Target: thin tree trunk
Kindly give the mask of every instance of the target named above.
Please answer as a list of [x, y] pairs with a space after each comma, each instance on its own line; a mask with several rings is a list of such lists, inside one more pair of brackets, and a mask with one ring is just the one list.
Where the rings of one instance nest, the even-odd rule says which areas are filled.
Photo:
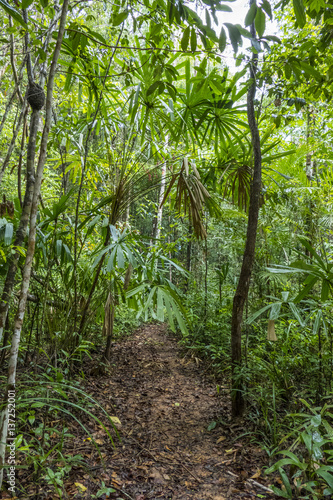
[[[36, 141], [41, 112], [34, 110], [31, 117], [30, 122], [29, 140], [27, 148], [26, 173], [26, 187], [21, 216], [14, 243], [14, 248], [22, 247], [26, 236], [29, 220], [35, 180], [35, 167]], [[0, 302], [0, 343], [3, 335], [3, 330], [10, 304], [10, 300], [14, 286], [18, 263], [20, 256], [19, 251], [14, 253], [9, 262], [9, 266]], [[40, 86], [44, 86], [46, 77], [45, 68], [45, 61], [41, 67]], [[46, 52], [55, 26], [52, 23], [52, 29], [49, 30], [44, 47]], [[28, 75], [31, 70], [30, 54], [26, 58]], [[25, 100], [23, 108], [29, 109]], [[1, 183], [1, 171], [0, 173], [0, 185]], [[21, 115], [23, 119], [23, 109]], [[10, 156], [7, 155], [9, 161]]]
[[162, 205], [164, 197], [165, 192], [166, 178], [166, 165], [165, 161], [162, 165], [160, 190], [159, 195], [157, 212], [154, 226], [153, 231], [153, 240], [157, 240], [161, 237], [160, 236], [162, 225], [163, 207]]
[[204, 251], [205, 269], [205, 273], [204, 286], [205, 290], [204, 305], [204, 323], [206, 327], [207, 318], [208, 306], [208, 250], [207, 235], [208, 223], [207, 218], [207, 214], [206, 217], [206, 231], [205, 244]]
[[0, 420], [0, 488], [1, 488], [3, 477], [3, 468], [5, 464], [5, 456], [8, 425], [8, 393], [15, 388], [17, 363], [19, 346], [28, 293], [33, 259], [34, 255], [36, 234], [37, 216], [38, 205], [43, 172], [46, 159], [48, 137], [51, 124], [52, 110], [52, 97], [57, 64], [65, 30], [69, 0], [63, 0], [61, 16], [55, 48], [49, 74], [47, 88], [45, 122], [41, 142], [39, 158], [36, 175], [30, 218], [30, 227], [27, 252], [23, 273], [23, 277], [19, 303], [14, 325], [14, 330], [9, 360], [7, 386], [4, 399], [4, 407], [1, 413]]
[[310, 139], [312, 135], [312, 134], [311, 111], [314, 112], [312, 111], [314, 110], [310, 110], [309, 106], [307, 106], [307, 119], [306, 140], [307, 149], [306, 160], [306, 175], [310, 185], [313, 177], [313, 166], [312, 157], [313, 153], [310, 149]]
[[[10, 57], [13, 74], [15, 83], [15, 87], [17, 88], [17, 92], [21, 105], [23, 105], [23, 98], [21, 94], [20, 87], [20, 82], [18, 77], [16, 68], [15, 64], [14, 51], [15, 46], [14, 41], [14, 37], [12, 33], [10, 36]], [[13, 27], [12, 20], [11, 16], [9, 16], [9, 25], [11, 28]]]
[[[248, 220], [246, 240], [241, 270], [238, 284], [233, 302], [231, 333], [231, 340], [232, 382], [232, 414], [234, 418], [243, 414], [245, 404], [243, 393], [243, 383], [240, 371], [241, 370], [242, 356], [241, 333], [244, 306], [247, 298], [250, 284], [250, 279], [255, 257], [255, 250], [258, 219], [260, 204], [261, 180], [261, 154], [260, 137], [255, 115], [254, 102], [256, 90], [256, 84], [255, 80], [258, 60], [258, 55], [253, 52], [250, 68], [250, 77], [253, 81], [248, 91], [247, 98], [247, 113], [249, 126], [251, 133], [253, 152], [253, 177], [251, 187]], [[252, 37], [255, 39], [256, 35], [255, 27], [253, 22], [250, 29]], [[250, 0], [251, 6], [255, 0]]]
[[21, 128], [27, 105], [26, 101], [25, 103], [24, 101], [15, 129], [14, 127], [12, 138], [8, 148], [6, 156], [1, 167], [0, 174], [0, 185], [1, 187], [2, 180], [6, 169], [9, 163], [16, 141], [18, 134]]
[[[0, 125], [0, 134], [1, 134], [7, 118], [9, 112], [14, 101], [14, 99], [18, 91], [18, 85], [16, 84], [12, 93], [8, 99], [3, 116], [2, 117]], [[21, 64], [18, 79], [18, 83], [20, 84], [23, 77], [24, 68], [26, 63], [26, 58], [24, 58]]]
[[[188, 272], [191, 272], [191, 267], [192, 261], [191, 263], [192, 251], [192, 234], [193, 232], [191, 223], [189, 220], [188, 237], [187, 247], [186, 258], [186, 268]], [[189, 277], [186, 277], [185, 286], [185, 292], [189, 291], [188, 290], [189, 282]]]
[[114, 326], [114, 322], [115, 304], [111, 292], [109, 293], [105, 307], [105, 316], [103, 328], [103, 334], [107, 336], [106, 348], [104, 354], [104, 358], [106, 361], [110, 361], [111, 355], [111, 349], [113, 334]]
[[[22, 212], [14, 243], [14, 248], [22, 247], [26, 236], [29, 220], [34, 187], [35, 177], [34, 166], [36, 147], [36, 139], [40, 112], [35, 110], [32, 114], [31, 119], [30, 126], [29, 141], [27, 151], [27, 160], [26, 167], [27, 173], [26, 190], [23, 203]], [[15, 278], [19, 259], [21, 254], [17, 251], [13, 255], [10, 261], [0, 303], [0, 343], [3, 335], [3, 329], [9, 309], [10, 301], [15, 282]]]
[[9, 347], [8, 341], [9, 337], [9, 331], [10, 327], [9, 322], [9, 316], [7, 315], [4, 331], [4, 335], [3, 340], [2, 350], [0, 354], [0, 368], [3, 364], [6, 356], [7, 348], [6, 350], [7, 345]]
[[18, 197], [20, 202], [21, 208], [22, 206], [22, 199], [21, 184], [22, 184], [21, 180], [22, 174], [21, 176], [22, 170], [22, 162], [24, 154], [24, 150], [26, 137], [26, 131], [27, 127], [26, 126], [27, 120], [28, 108], [26, 108], [24, 118], [22, 135], [20, 152], [18, 166], [17, 174], [18, 192]]

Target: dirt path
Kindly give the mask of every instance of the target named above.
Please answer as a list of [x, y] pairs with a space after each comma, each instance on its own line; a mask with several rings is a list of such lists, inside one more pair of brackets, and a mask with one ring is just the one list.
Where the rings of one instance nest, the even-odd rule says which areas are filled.
[[[229, 397], [224, 393], [217, 394], [216, 386], [210, 381], [205, 379], [202, 367], [189, 357], [182, 358], [176, 342], [166, 334], [164, 326], [148, 325], [138, 331], [126, 341], [114, 346], [112, 375], [94, 381], [92, 388], [95, 396], [107, 407], [113, 405], [112, 414], [117, 416], [121, 423], [122, 444], [116, 444], [116, 449], [106, 446], [104, 455], [108, 466], [106, 472], [102, 472], [99, 477], [107, 485], [117, 487], [117, 492], [102, 498], [144, 500], [151, 499], [206, 500], [273, 498], [265, 489], [253, 483], [250, 478], [255, 475], [254, 480], [264, 485], [268, 482], [257, 473], [265, 459], [263, 452], [255, 447], [245, 447], [233, 438], [245, 431], [241, 426], [227, 424], [230, 414], [228, 401]], [[209, 432], [207, 426], [221, 417], [226, 424], [220, 424]]]

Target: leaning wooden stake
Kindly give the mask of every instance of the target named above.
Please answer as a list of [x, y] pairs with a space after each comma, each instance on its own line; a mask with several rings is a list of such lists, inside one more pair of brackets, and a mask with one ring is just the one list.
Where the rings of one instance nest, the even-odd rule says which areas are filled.
[[0, 416], [0, 489], [2, 485], [3, 475], [3, 468], [5, 465], [5, 456], [8, 426], [8, 393], [15, 389], [18, 352], [29, 287], [32, 265], [35, 249], [38, 204], [40, 195], [40, 191], [44, 167], [46, 159], [48, 137], [51, 124], [52, 114], [52, 97], [57, 64], [65, 30], [69, 0], [64, 0], [63, 4], [58, 32], [57, 40], [49, 73], [47, 89], [45, 121], [41, 142], [39, 158], [36, 172], [31, 210], [30, 219], [30, 227], [26, 259], [23, 271], [23, 277], [18, 308], [14, 324], [14, 330], [9, 360], [7, 386]]
[[[242, 351], [241, 338], [241, 331], [244, 307], [249, 289], [251, 275], [255, 257], [256, 236], [260, 203], [261, 181], [261, 149], [259, 132], [255, 114], [254, 103], [256, 88], [256, 76], [258, 57], [258, 53], [253, 53], [250, 68], [250, 77], [252, 81], [247, 96], [247, 110], [248, 122], [251, 133], [253, 152], [253, 176], [251, 188], [246, 241], [239, 281], [233, 302], [231, 333], [232, 365], [232, 414], [234, 417], [242, 415], [244, 408], [243, 384], [241, 374]], [[256, 30], [253, 22], [250, 29], [252, 38], [256, 40]], [[250, 7], [254, 2], [256, 0], [250, 0]]]

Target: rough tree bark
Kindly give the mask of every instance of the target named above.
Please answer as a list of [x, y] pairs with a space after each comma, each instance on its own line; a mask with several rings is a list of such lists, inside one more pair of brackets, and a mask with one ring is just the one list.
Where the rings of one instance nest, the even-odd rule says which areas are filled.
[[52, 97], [57, 64], [59, 56], [66, 25], [69, 0], [64, 0], [62, 5], [61, 16], [58, 31], [57, 39], [50, 68], [47, 88], [45, 122], [41, 142], [39, 158], [36, 172], [31, 210], [30, 219], [30, 227], [27, 251], [25, 263], [23, 271], [23, 277], [18, 308], [14, 324], [14, 329], [8, 365], [8, 376], [2, 411], [0, 417], [0, 488], [1, 488], [3, 477], [3, 469], [5, 462], [5, 456], [8, 426], [8, 392], [15, 389], [18, 352], [29, 287], [35, 247], [38, 205], [40, 196], [40, 191], [44, 167], [46, 159], [48, 138], [51, 124], [52, 112]]
[[[258, 59], [258, 55], [253, 52], [250, 68], [250, 77], [252, 81], [247, 94], [247, 112], [248, 122], [251, 133], [253, 152], [253, 175], [251, 187], [247, 231], [245, 247], [240, 275], [233, 303], [231, 332], [232, 386], [232, 414], [234, 418], [243, 414], [245, 404], [243, 392], [243, 384], [240, 372], [242, 360], [242, 356], [241, 331], [244, 307], [248, 294], [251, 275], [255, 257], [255, 253], [256, 237], [260, 204], [261, 180], [261, 152], [260, 137], [255, 115], [254, 102], [256, 91], [256, 75]], [[256, 30], [253, 22], [250, 29], [253, 39], [256, 39]], [[250, 0], [250, 7], [254, 2], [256, 0]]]

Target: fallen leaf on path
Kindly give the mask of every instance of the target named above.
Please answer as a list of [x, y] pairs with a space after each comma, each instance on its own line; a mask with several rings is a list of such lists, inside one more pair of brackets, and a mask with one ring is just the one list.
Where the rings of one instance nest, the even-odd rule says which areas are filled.
[[110, 418], [112, 422], [115, 426], [116, 428], [120, 428], [122, 425], [118, 417], [114, 416], [110, 416]]
[[225, 436], [221, 436], [216, 442], [216, 444], [218, 444], [226, 439], [226, 437]]
[[86, 488], [83, 484], [77, 482], [73, 483], [78, 487], [81, 493], [87, 490], [87, 486]]
[[258, 469], [256, 473], [252, 476], [251, 475], [251, 479], [255, 479], [260, 477], [261, 475], [261, 469]]
[[149, 476], [149, 477], [153, 478], [154, 482], [158, 484], [161, 484], [165, 482], [163, 477], [159, 471], [157, 469], [153, 468]]

